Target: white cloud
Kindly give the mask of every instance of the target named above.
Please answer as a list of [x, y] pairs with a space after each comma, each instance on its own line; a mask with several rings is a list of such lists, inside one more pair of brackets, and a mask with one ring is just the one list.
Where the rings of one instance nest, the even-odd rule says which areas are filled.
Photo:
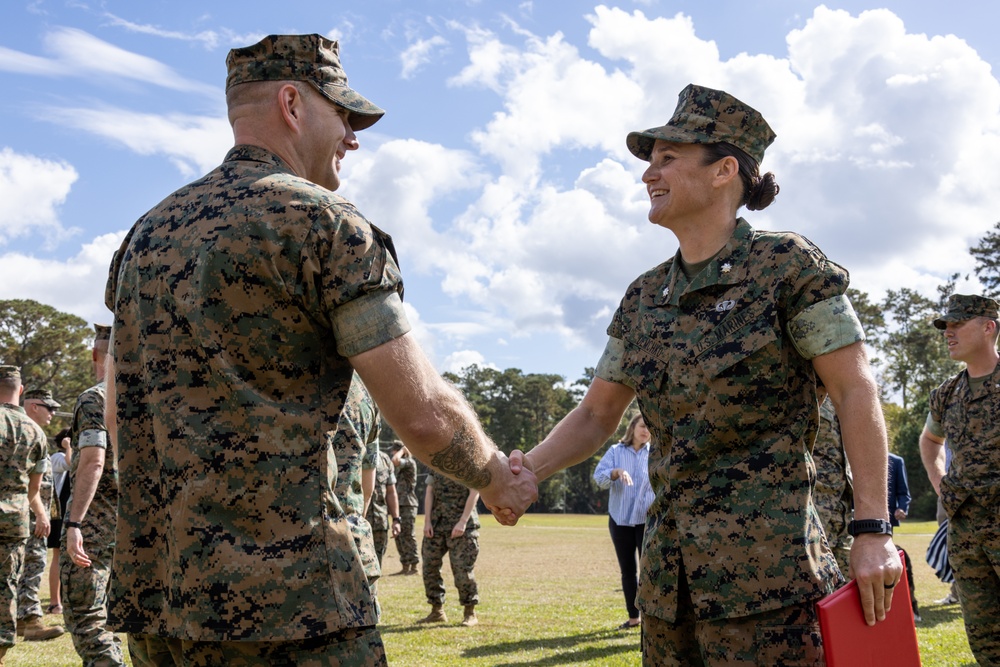
[[226, 118], [177, 114], [160, 115], [135, 112], [118, 108], [51, 108], [43, 113], [52, 121], [66, 126], [78, 128], [120, 144], [141, 155], [166, 155], [187, 179], [199, 175], [217, 166], [233, 143], [232, 130]]
[[6, 146], [0, 152], [0, 203], [0, 245], [12, 238], [40, 231], [47, 236], [51, 245], [58, 237], [74, 231], [64, 229], [59, 219], [58, 210], [64, 203], [78, 174], [74, 167], [66, 162], [43, 159], [35, 156], [16, 153]]
[[[238, 33], [226, 28], [191, 31], [172, 30], [145, 23], [138, 23], [110, 13], [106, 12], [102, 15], [115, 27], [122, 28], [128, 32], [147, 35], [164, 39], [199, 44], [207, 50], [213, 50], [221, 46], [232, 47], [240, 47], [256, 43], [266, 36], [267, 32], [256, 32]], [[198, 22], [203, 22], [211, 16], [199, 17]], [[346, 20], [344, 25], [351, 26]]]
[[164, 29], [153, 25], [136, 23], [106, 12], [104, 16], [110, 21], [111, 25], [123, 28], [130, 32], [149, 35], [169, 39], [201, 43], [207, 49], [215, 49], [219, 44], [221, 39], [219, 33], [213, 30], [208, 30], [191, 33]]
[[98, 78], [102, 76], [111, 79], [124, 79], [184, 92], [194, 92], [218, 97], [219, 88], [185, 78], [169, 67], [151, 58], [127, 51], [76, 28], [59, 27], [49, 32], [45, 38], [46, 50], [52, 53], [53, 58], [44, 58], [0, 47], [0, 70], [38, 76]]
[[125, 231], [100, 236], [83, 246], [77, 255], [64, 261], [51, 260], [18, 253], [8, 253], [0, 256], [0, 262], [4, 267], [4, 279], [0, 284], [0, 298], [32, 299], [54, 307], [59, 310], [77, 315], [91, 322], [110, 323], [111, 314], [104, 305], [104, 292], [111, 258], [125, 236]]
[[410, 79], [424, 65], [431, 62], [435, 51], [447, 45], [447, 40], [437, 35], [428, 39], [419, 39], [408, 46], [399, 56], [402, 64], [401, 77], [405, 79]]
[[458, 350], [448, 355], [444, 362], [442, 371], [449, 372], [458, 374], [463, 369], [474, 364], [482, 368], [490, 368], [496, 370], [500, 370], [495, 364], [486, 362], [484, 355], [477, 351], [473, 350]]
[[714, 43], [699, 38], [690, 17], [654, 18], [600, 6], [593, 11], [588, 45], [597, 53], [585, 53], [558, 34], [539, 38], [516, 28], [510, 40], [479, 28], [463, 28], [469, 48], [469, 62], [449, 84], [494, 90], [504, 107], [471, 135], [486, 168], [494, 160], [497, 172], [454, 222], [451, 235], [461, 239], [449, 261], [436, 263], [446, 292], [507, 320], [499, 332], [507, 339], [546, 329], [576, 340], [603, 337], [603, 323], [631, 278], [675, 252], [674, 236], [644, 222], [648, 205], [639, 177], [645, 164], [629, 155], [623, 142], [627, 131], [662, 124], [671, 115], [679, 92], [689, 81], [726, 89], [760, 109], [779, 135], [762, 166], [775, 172], [783, 190], [772, 208], [747, 216], [757, 227], [790, 229], [804, 233], [855, 274], [855, 286], [879, 298], [885, 289], [914, 285], [932, 295], [942, 276], [972, 268], [965, 249], [996, 222], [1000, 193], [989, 165], [1000, 148], [1000, 86], [985, 62], [961, 39], [908, 34], [893, 13], [879, 9], [856, 16], [819, 7], [803, 27], [788, 34], [788, 54], [721, 56]]

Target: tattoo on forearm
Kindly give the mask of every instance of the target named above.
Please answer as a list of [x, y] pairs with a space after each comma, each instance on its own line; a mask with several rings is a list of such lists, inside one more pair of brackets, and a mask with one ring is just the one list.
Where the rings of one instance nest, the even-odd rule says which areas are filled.
[[491, 474], [482, 463], [477, 463], [475, 455], [478, 448], [475, 439], [465, 426], [461, 426], [448, 446], [431, 457], [431, 464], [445, 474], [454, 478], [471, 489], [481, 489], [489, 485], [491, 481]]

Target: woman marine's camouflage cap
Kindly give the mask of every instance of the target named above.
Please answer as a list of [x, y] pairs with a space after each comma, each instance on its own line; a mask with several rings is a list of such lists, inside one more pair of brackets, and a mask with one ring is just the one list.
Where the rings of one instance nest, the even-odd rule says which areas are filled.
[[976, 295], [969, 295], [953, 294], [948, 299], [946, 313], [933, 321], [935, 327], [942, 330], [946, 329], [947, 323], [965, 321], [977, 317], [984, 317], [992, 319], [999, 319], [998, 314], [998, 302], [992, 298]]
[[743, 150], [760, 164], [766, 148], [773, 142], [776, 136], [759, 112], [725, 92], [689, 83], [680, 93], [677, 106], [671, 118], [666, 125], [639, 132], [630, 132], [627, 138], [627, 145], [631, 153], [642, 160], [649, 160], [656, 139], [680, 143], [729, 143]]
[[238, 84], [256, 81], [305, 81], [311, 83], [329, 100], [349, 111], [349, 122], [354, 132], [366, 129], [379, 120], [385, 112], [348, 86], [348, 79], [340, 63], [338, 43], [317, 34], [306, 35], [269, 35], [256, 44], [247, 47], [232, 49], [227, 56], [227, 73], [226, 91]]

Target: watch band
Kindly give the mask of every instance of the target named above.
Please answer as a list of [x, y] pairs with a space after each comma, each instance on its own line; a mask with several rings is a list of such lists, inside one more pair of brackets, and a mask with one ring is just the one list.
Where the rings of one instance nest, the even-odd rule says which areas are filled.
[[866, 533], [872, 533], [890, 535], [894, 534], [892, 524], [888, 521], [880, 519], [865, 519], [863, 520], [854, 520], [848, 523], [848, 532], [851, 536], [855, 536]]
[[81, 523], [76, 521], [71, 521], [67, 520], [63, 522], [65, 526], [71, 528], [75, 528], [80, 529], [81, 527]]

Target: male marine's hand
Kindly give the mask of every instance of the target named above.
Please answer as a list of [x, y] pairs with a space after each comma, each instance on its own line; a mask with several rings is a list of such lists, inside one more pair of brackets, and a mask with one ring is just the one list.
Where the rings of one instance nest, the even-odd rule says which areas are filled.
[[497, 451], [490, 466], [491, 484], [479, 490], [483, 501], [500, 524], [512, 526], [516, 524], [518, 520], [538, 496], [537, 479], [533, 473], [518, 463], [518, 471], [514, 472], [512, 464], [502, 452]]
[[891, 540], [891, 536], [871, 533], [865, 533], [855, 537], [850, 556], [850, 574], [857, 582], [866, 623], [870, 626], [885, 619], [886, 612], [890, 609], [895, 585], [901, 581], [903, 567], [896, 549]]

